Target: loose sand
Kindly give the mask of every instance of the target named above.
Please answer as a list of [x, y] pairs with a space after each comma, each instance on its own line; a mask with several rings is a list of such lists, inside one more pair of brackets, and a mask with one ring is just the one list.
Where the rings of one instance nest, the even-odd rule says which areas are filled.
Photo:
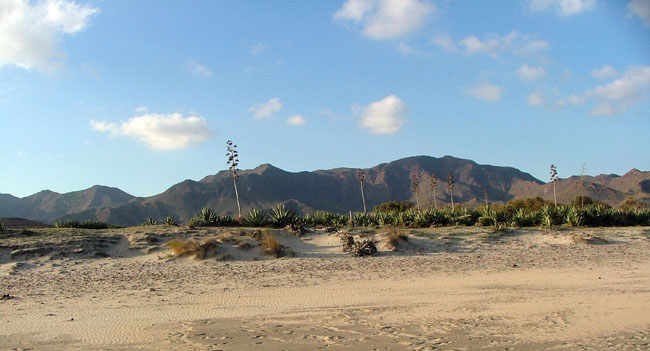
[[[11, 350], [497, 350], [650, 350], [650, 227], [563, 229], [556, 231], [534, 229], [514, 230], [496, 234], [484, 228], [442, 228], [422, 230], [402, 230], [409, 235], [409, 242], [400, 242], [396, 251], [384, 244], [385, 228], [350, 230], [357, 237], [372, 237], [380, 242], [377, 257], [350, 257], [341, 250], [338, 234], [315, 231], [298, 238], [279, 230], [271, 231], [296, 257], [273, 258], [262, 255], [256, 241], [248, 235], [254, 230], [214, 228], [199, 230], [160, 226], [95, 231], [48, 229], [0, 234], [0, 329], [0, 350]], [[163, 244], [175, 238], [204, 240], [219, 237], [219, 250], [203, 260], [170, 257], [172, 251]]]

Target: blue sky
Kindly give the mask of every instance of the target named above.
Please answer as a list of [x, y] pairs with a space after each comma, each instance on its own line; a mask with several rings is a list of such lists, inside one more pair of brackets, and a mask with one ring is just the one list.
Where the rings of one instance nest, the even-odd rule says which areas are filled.
[[368, 167], [411, 155], [454, 156], [500, 166], [514, 166], [546, 182], [551, 162], [557, 165], [560, 178], [579, 173], [585, 163], [587, 174], [624, 173], [633, 168], [650, 170], [650, 0], [612, 1], [584, 0], [485, 1], [417, 0], [279, 1], [138, 1], [0, 0], [0, 192], [23, 197], [44, 189], [63, 192], [85, 189], [95, 184], [115, 186], [137, 196], [152, 196], [185, 179], [198, 179], [226, 168], [225, 141], [232, 138], [239, 147], [241, 168], [251, 168], [265, 162], [290, 171], [351, 167]]

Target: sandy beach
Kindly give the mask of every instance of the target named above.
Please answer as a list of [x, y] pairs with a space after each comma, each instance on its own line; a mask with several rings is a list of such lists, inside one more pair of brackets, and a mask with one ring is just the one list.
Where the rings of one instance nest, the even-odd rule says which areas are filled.
[[[40, 229], [26, 232], [12, 231], [0, 233], [0, 350], [20, 350], [468, 350], [649, 350], [650, 342], [650, 228], [509, 229], [498, 234], [481, 227], [402, 229], [409, 241], [400, 241], [395, 249], [386, 244], [384, 228], [347, 228], [355, 238], [372, 238], [379, 243], [376, 257], [353, 257], [341, 250], [340, 233], [314, 229], [300, 238], [278, 229], [269, 231], [286, 247], [287, 256], [278, 259], [263, 254], [253, 237], [254, 228], [219, 228], [189, 229], [161, 225], [108, 230]], [[219, 245], [204, 259], [176, 257], [166, 243], [174, 239], [215, 240]]]

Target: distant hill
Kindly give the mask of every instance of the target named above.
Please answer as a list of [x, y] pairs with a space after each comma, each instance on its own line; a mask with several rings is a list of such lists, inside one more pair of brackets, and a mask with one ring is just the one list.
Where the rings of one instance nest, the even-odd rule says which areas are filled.
[[73, 213], [84, 211], [91, 208], [109, 207], [125, 203], [133, 199], [133, 196], [119, 189], [115, 188], [97, 185], [85, 190], [61, 194], [47, 190], [45, 190], [24, 198], [18, 198], [5, 194], [0, 194], [0, 216], [5, 217], [11, 217], [26, 218], [37, 221], [46, 223], [51, 222], [57, 218]]
[[[231, 174], [227, 171], [222, 171], [197, 181], [186, 180], [171, 187], [161, 194], [145, 198], [136, 198], [117, 189], [97, 186], [80, 192], [61, 194], [46, 191], [21, 199], [0, 193], [0, 216], [29, 218], [49, 223], [58, 218], [70, 218], [79, 220], [96, 219], [119, 225], [137, 225], [149, 217], [161, 219], [169, 215], [185, 223], [204, 206], [215, 208], [220, 214], [236, 215], [236, 204]], [[440, 158], [417, 155], [361, 170], [367, 175], [364, 187], [368, 210], [381, 203], [392, 200], [416, 201], [411, 189], [411, 175], [420, 176], [419, 200], [423, 208], [433, 202], [430, 174], [435, 174], [438, 180], [436, 200], [440, 206], [449, 203], [446, 178], [449, 171], [454, 177], [454, 201], [474, 206], [483, 203], [486, 191], [490, 202], [505, 202], [512, 199], [539, 196], [549, 200], [553, 198], [552, 184], [547, 184], [526, 173], [514, 168], [478, 164], [474, 161], [447, 156]], [[238, 185], [243, 213], [252, 208], [269, 208], [278, 203], [284, 203], [304, 213], [320, 210], [337, 212], [362, 211], [362, 205], [356, 168], [343, 168], [305, 172], [287, 172], [267, 163], [239, 173]], [[623, 176], [613, 175], [601, 175], [594, 177], [584, 177], [584, 194], [616, 207], [629, 196], [635, 195], [646, 201], [650, 201], [650, 172], [642, 172], [634, 169]], [[581, 178], [576, 176], [559, 180], [557, 184], [558, 202], [568, 203], [581, 193]]]
[[53, 226], [41, 223], [20, 218], [0, 218], [0, 222], [4, 224], [4, 229], [24, 229], [45, 228], [51, 227]]

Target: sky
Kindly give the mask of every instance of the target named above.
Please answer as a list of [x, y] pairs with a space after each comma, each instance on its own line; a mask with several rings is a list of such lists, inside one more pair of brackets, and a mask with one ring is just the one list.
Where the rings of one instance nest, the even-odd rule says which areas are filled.
[[450, 156], [474, 160], [478, 163], [514, 167], [548, 182], [550, 164], [556, 164], [560, 178], [579, 174], [583, 165], [588, 175], [624, 173], [633, 168], [650, 171], [650, 0], [535, 0], [507, 1], [401, 0], [261, 1], [0, 0], [0, 192], [22, 197], [47, 189], [62, 193], [81, 190], [96, 184], [117, 187], [136, 196], [153, 196], [186, 179], [197, 180], [226, 168], [226, 141], [230, 139], [238, 146], [241, 170], [267, 163], [291, 172], [342, 167], [365, 168], [413, 155]]

